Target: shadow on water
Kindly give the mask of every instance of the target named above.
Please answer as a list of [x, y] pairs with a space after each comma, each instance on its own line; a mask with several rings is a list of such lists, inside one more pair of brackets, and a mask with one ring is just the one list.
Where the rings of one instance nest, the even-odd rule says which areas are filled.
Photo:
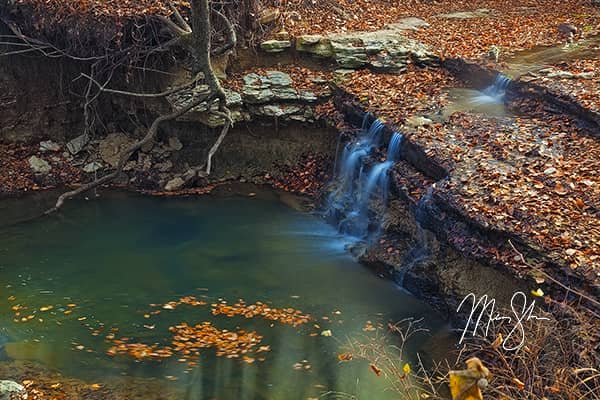
[[[68, 375], [94, 382], [109, 382], [128, 376], [135, 391], [135, 378], [163, 379], [172, 376], [184, 399], [305, 399], [332, 390], [374, 400], [398, 398], [363, 362], [339, 363], [337, 358], [348, 338], [363, 338], [366, 321], [385, 323], [409, 317], [425, 318], [425, 327], [435, 334], [444, 328], [444, 321], [424, 303], [398, 289], [392, 282], [377, 278], [344, 251], [349, 239], [315, 216], [287, 208], [274, 197], [257, 193], [256, 197], [212, 196], [181, 198], [152, 198], [123, 195], [106, 195], [99, 201], [74, 200], [69, 204], [68, 217], [54, 217], [0, 229], [0, 280], [4, 283], [0, 303], [0, 341], [9, 360], [34, 360]], [[272, 350], [261, 354], [265, 362], [244, 363], [240, 360], [217, 357], [212, 350], [203, 351], [197, 367], [190, 368], [175, 357], [157, 362], [104, 355], [110, 344], [103, 339], [115, 327], [119, 336], [149, 344], [168, 345], [172, 339], [168, 328], [184, 321], [194, 324], [207, 320], [220, 329], [255, 331], [264, 337], [261, 342]], [[186, 295], [205, 296], [209, 304], [225, 298], [230, 304], [240, 299], [268, 302], [275, 307], [294, 307], [312, 315], [316, 320], [296, 328], [264, 320], [212, 315], [210, 306], [199, 307], [181, 306], [146, 318], [154, 303], [164, 303]], [[422, 335], [407, 344], [407, 361], [412, 361], [430, 336]], [[15, 322], [15, 304], [27, 307], [19, 317], [34, 315], [28, 322]], [[322, 330], [332, 330], [333, 337], [320, 336]], [[51, 304], [49, 312], [40, 309]], [[72, 313], [65, 313], [73, 303]]]

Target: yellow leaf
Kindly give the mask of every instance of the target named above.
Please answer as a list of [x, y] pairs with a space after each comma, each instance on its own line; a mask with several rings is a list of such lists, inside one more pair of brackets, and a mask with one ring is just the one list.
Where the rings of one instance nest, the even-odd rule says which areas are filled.
[[503, 342], [503, 337], [501, 333], [498, 333], [497, 337], [492, 344], [492, 348], [495, 350], [499, 350], [498, 349], [501, 345]]
[[539, 288], [536, 290], [531, 290], [531, 294], [534, 296], [538, 297], [542, 297], [544, 296], [544, 292]]
[[410, 374], [411, 370], [411, 368], [409, 364], [407, 363], [405, 363], [403, 367], [403, 370], [405, 374]]

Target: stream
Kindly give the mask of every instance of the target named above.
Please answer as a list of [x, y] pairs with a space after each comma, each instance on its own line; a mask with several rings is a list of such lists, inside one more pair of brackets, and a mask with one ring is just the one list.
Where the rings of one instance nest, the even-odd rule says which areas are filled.
[[[90, 383], [109, 384], [114, 379], [131, 379], [132, 392], [140, 377], [165, 382], [186, 394], [180, 398], [207, 399], [282, 399], [333, 398], [341, 393], [372, 400], [398, 398], [370, 368], [367, 361], [340, 362], [338, 355], [345, 352], [349, 340], [359, 340], [379, 334], [388, 323], [408, 318], [423, 318], [423, 325], [430, 333], [420, 333], [406, 344], [404, 361], [415, 365], [417, 352], [428, 352], [432, 336], [445, 331], [444, 321], [426, 304], [362, 267], [346, 252], [347, 239], [317, 216], [288, 207], [273, 191], [256, 190], [252, 193], [171, 198], [147, 197], [115, 192], [95, 201], [73, 200], [60, 215], [0, 228], [0, 360], [4, 363], [29, 359], [47, 368]], [[262, 337], [245, 359], [218, 356], [213, 348], [203, 348], [195, 361], [177, 354], [162, 359], [133, 358], [125, 354], [107, 355], [115, 339], [171, 347], [172, 335], [168, 328], [185, 322], [191, 326], [207, 321], [220, 330], [255, 332]], [[308, 322], [294, 326], [259, 317], [212, 315], [215, 304], [234, 305], [241, 298], [248, 304], [263, 302], [276, 309], [293, 308], [311, 316]], [[2, 207], [3, 216], [19, 215], [27, 204], [27, 198]], [[178, 299], [189, 295], [206, 305], [182, 304]], [[388, 344], [397, 344], [391, 336]]]

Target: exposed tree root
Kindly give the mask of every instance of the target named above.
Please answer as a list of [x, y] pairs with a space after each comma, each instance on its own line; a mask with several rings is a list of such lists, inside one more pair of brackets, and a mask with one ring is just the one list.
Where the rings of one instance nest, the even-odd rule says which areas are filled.
[[227, 18], [221, 12], [214, 12], [218, 17], [222, 19], [227, 28], [227, 42], [222, 46], [211, 52], [211, 30], [210, 15], [211, 11], [208, 0], [192, 0], [192, 28], [185, 20], [174, 6], [170, 4], [176, 21], [165, 17], [161, 17], [167, 27], [175, 37], [180, 39], [175, 42], [184, 45], [192, 56], [192, 64], [193, 80], [185, 85], [160, 93], [151, 94], [135, 93], [105, 88], [107, 84], [102, 85], [91, 76], [83, 74], [89, 81], [97, 86], [101, 92], [137, 97], [158, 98], [174, 94], [191, 87], [202, 77], [204, 82], [208, 85], [208, 91], [197, 95], [185, 106], [166, 115], [161, 115], [155, 119], [144, 137], [121, 153], [118, 163], [114, 171], [102, 177], [63, 194], [59, 197], [54, 207], [48, 210], [45, 214], [50, 214], [61, 208], [66, 200], [109, 182], [118, 177], [122, 172], [125, 165], [132, 155], [142, 147], [154, 140], [158, 133], [158, 129], [163, 122], [176, 119], [202, 103], [206, 102], [209, 110], [214, 100], [218, 101], [219, 109], [217, 113], [225, 118], [225, 124], [218, 138], [209, 151], [205, 170], [195, 169], [193, 173], [186, 178], [186, 182], [198, 176], [206, 176], [210, 174], [212, 166], [212, 158], [227, 134], [232, 123], [229, 110], [226, 105], [226, 98], [225, 93], [211, 66], [211, 54], [221, 54], [235, 47], [236, 39], [235, 30]]

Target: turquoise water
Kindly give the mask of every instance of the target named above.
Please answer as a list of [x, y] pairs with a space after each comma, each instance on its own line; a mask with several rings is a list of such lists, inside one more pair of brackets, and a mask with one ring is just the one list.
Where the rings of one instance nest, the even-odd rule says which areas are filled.
[[[8, 227], [0, 227], [0, 341], [6, 359], [30, 359], [70, 376], [92, 382], [109, 383], [115, 377], [151, 377], [179, 385], [189, 399], [314, 399], [331, 390], [373, 400], [397, 398], [363, 361], [339, 362], [338, 358], [349, 338], [359, 338], [375, 333], [363, 330], [368, 320], [375, 325], [410, 317], [425, 317], [425, 326], [435, 333], [443, 323], [429, 307], [357, 264], [345, 251], [346, 241], [319, 218], [287, 207], [274, 194], [260, 193], [256, 196], [210, 196], [183, 198], [155, 198], [116, 194], [94, 201], [72, 201], [60, 215]], [[197, 366], [190, 367], [177, 356], [159, 361], [106, 355], [111, 343], [105, 337], [111, 333], [140, 343], [168, 345], [171, 339], [169, 327], [185, 321], [193, 325], [207, 320], [220, 329], [255, 331], [263, 337], [260, 345], [271, 349], [260, 354], [265, 360], [249, 363], [217, 356], [211, 348], [202, 350]], [[278, 308], [292, 307], [312, 316], [311, 322], [295, 327], [259, 318], [212, 316], [210, 304], [222, 300], [231, 304], [242, 298], [249, 304], [259, 300]], [[191, 295], [209, 302], [206, 306], [179, 305], [174, 311], [153, 306]], [[407, 345], [407, 361], [412, 362], [428, 337], [425, 333]], [[4, 207], [2, 213], [11, 214], [11, 207]], [[332, 337], [320, 335], [330, 329]], [[12, 310], [17, 304], [28, 309]]]

